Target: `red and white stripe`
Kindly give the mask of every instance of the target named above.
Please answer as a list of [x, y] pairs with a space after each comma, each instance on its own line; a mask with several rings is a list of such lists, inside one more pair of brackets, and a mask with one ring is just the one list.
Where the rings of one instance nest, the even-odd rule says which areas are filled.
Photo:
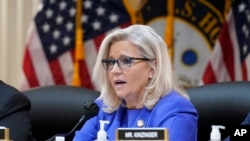
[[227, 20], [223, 26], [220, 33], [219, 38], [216, 43], [207, 66], [204, 72], [202, 80], [202, 84], [206, 84], [219, 82], [228, 81], [243, 81], [250, 80], [250, 56], [247, 57], [244, 62], [240, 62], [239, 50], [239, 46], [235, 29], [235, 22], [234, 17], [232, 11], [230, 11], [228, 15]]

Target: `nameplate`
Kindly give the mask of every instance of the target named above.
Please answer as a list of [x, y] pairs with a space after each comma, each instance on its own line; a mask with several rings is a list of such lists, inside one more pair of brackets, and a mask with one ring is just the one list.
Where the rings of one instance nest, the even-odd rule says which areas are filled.
[[146, 140], [155, 141], [168, 141], [168, 133], [166, 128], [118, 128], [116, 131], [116, 140], [119, 141], [142, 141], [140, 140], [148, 141]]
[[250, 141], [250, 125], [240, 125], [232, 127], [230, 129], [230, 141]]

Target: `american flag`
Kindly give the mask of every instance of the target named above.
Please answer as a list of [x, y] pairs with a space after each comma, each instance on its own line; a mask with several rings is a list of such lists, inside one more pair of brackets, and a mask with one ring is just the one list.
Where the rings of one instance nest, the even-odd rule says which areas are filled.
[[[59, 84], [66, 85], [72, 85], [75, 39], [75, 26], [76, 4], [76, 0], [43, 0], [35, 17], [29, 29], [27, 38], [23, 64], [23, 70], [20, 89], [25, 90], [34, 87], [49, 85], [55, 85]], [[84, 0], [82, 3], [82, 15], [81, 20], [84, 33], [83, 39], [85, 55], [84, 66], [81, 79], [85, 82], [83, 87], [89, 88], [93, 88], [96, 86], [91, 83], [91, 75], [96, 58], [99, 46], [104, 37], [112, 30], [129, 26], [131, 23], [131, 18], [127, 11], [127, 8], [122, 0]]]
[[227, 17], [227, 20], [222, 29], [217, 42], [213, 50], [213, 52], [206, 68], [203, 75], [203, 84], [206, 84], [227, 81], [250, 81], [250, 0], [236, 0], [233, 4], [229, 13]]

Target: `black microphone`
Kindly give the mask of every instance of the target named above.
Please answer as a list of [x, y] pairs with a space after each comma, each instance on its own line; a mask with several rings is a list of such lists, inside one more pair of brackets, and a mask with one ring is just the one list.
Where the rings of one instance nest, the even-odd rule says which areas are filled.
[[[44, 141], [54, 141], [56, 136], [61, 136], [66, 137], [72, 134], [77, 128], [84, 120], [86, 118], [85, 115], [82, 115], [80, 119], [77, 123], [70, 131], [71, 132], [61, 134], [57, 134], [46, 140]], [[84, 105], [84, 108], [87, 109], [90, 113], [90, 114], [89, 118], [93, 117], [97, 115], [99, 111], [99, 108], [97, 104], [95, 103], [88, 103]]]
[[90, 117], [93, 117], [97, 115], [99, 111], [99, 108], [97, 104], [95, 103], [89, 103], [85, 105], [85, 107], [89, 112], [90, 110]]

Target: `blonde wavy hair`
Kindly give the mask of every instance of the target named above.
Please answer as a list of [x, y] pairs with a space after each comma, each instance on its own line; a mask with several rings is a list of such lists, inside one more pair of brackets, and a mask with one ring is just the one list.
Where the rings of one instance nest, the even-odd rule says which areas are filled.
[[123, 29], [119, 29], [114, 31], [105, 37], [101, 44], [98, 54], [97, 59], [95, 64], [92, 78], [94, 83], [97, 85], [97, 88], [100, 92], [100, 97], [97, 99], [102, 99], [104, 104], [104, 111], [110, 113], [114, 112], [117, 109], [123, 104], [123, 100], [117, 96], [110, 83], [108, 77], [108, 71], [103, 68], [101, 61], [102, 59], [107, 58], [110, 50], [110, 46], [115, 42], [122, 41], [127, 41], [131, 43], [137, 47], [140, 54], [143, 57], [156, 60], [154, 61], [147, 61], [149, 65], [153, 68], [154, 74], [152, 78], [149, 82], [145, 90], [143, 97], [142, 102], [147, 109], [152, 109], [161, 97], [167, 94], [172, 90], [176, 91], [181, 95], [189, 99], [187, 93], [178, 85], [177, 80], [174, 73], [172, 68], [171, 59], [168, 53], [167, 46], [165, 42], [160, 35], [158, 35], [150, 26], [136, 24]]

